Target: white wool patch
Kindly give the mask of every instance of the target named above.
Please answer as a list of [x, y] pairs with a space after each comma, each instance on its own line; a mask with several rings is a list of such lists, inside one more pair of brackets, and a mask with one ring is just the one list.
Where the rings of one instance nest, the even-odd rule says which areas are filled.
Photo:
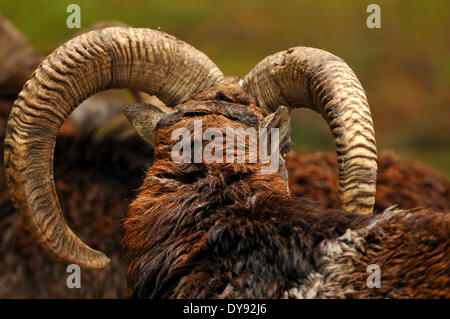
[[294, 287], [283, 293], [283, 298], [309, 299], [316, 298], [345, 298], [348, 294], [353, 292], [353, 288], [348, 280], [355, 268], [352, 262], [348, 262], [357, 259], [364, 250], [364, 237], [367, 232], [365, 230], [361, 231], [356, 231], [348, 229], [343, 235], [336, 239], [326, 240], [322, 241], [318, 246], [319, 258], [315, 261], [319, 271], [314, 271], [305, 279], [299, 282], [297, 287]]
[[393, 207], [386, 209], [381, 215], [374, 215], [368, 226], [355, 230], [347, 229], [345, 233], [336, 239], [325, 240], [321, 242], [317, 248], [319, 255], [315, 261], [318, 270], [312, 272], [307, 278], [299, 282], [297, 287], [294, 287], [284, 292], [283, 297], [288, 298], [344, 298], [354, 296], [355, 292], [353, 284], [355, 279], [355, 269], [357, 265], [366, 264], [363, 258], [367, 258], [366, 253], [366, 237], [369, 233], [379, 231], [374, 229], [381, 224], [389, 223], [391, 219], [402, 214], [406, 218], [413, 215], [407, 211]]
[[[371, 230], [376, 227], [379, 223], [383, 223], [400, 214], [400, 213], [404, 213], [407, 211], [400, 209], [396, 209], [396, 205], [395, 205], [386, 209], [379, 215], [374, 216], [374, 217], [371, 223], [367, 226], [367, 230]], [[407, 214], [407, 216], [409, 215], [411, 214]]]

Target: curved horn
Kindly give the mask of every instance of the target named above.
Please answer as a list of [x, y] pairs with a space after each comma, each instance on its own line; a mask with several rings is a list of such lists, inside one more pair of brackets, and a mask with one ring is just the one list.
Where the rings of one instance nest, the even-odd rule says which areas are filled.
[[74, 263], [86, 268], [101, 268], [108, 264], [109, 260], [103, 253], [92, 249], [85, 244], [73, 233], [65, 222], [55, 189], [53, 174], [53, 155], [56, 137], [60, 127], [74, 108], [91, 95], [110, 88], [129, 88], [143, 91], [156, 96], [169, 106], [174, 106], [199, 90], [214, 85], [223, 78], [222, 73], [205, 55], [184, 42], [178, 40], [164, 33], [147, 29], [122, 28], [118, 27], [92, 31], [74, 38], [58, 48], [44, 60], [27, 83], [14, 104], [8, 123], [5, 141], [5, 166], [7, 181], [13, 202], [25, 225], [40, 245], [49, 253], [63, 262]]
[[245, 90], [256, 99], [258, 104], [271, 113], [280, 105], [285, 105], [291, 108], [308, 107], [320, 113], [327, 122], [333, 135], [337, 148], [339, 168], [339, 202], [340, 208], [346, 211], [362, 214], [372, 214], [375, 197], [377, 166], [376, 146], [373, 125], [369, 106], [363, 89], [355, 74], [343, 60], [325, 51], [317, 49], [304, 47], [296, 47], [270, 56], [261, 61], [244, 79], [242, 83]]

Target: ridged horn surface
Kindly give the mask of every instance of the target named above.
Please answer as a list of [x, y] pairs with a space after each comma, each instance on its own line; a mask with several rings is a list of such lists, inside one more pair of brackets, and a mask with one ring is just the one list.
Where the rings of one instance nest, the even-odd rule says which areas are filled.
[[242, 83], [243, 88], [256, 99], [258, 104], [269, 112], [274, 112], [279, 105], [285, 105], [291, 108], [307, 107], [319, 112], [327, 122], [333, 135], [336, 144], [339, 164], [339, 202], [340, 208], [346, 211], [362, 214], [372, 214], [375, 197], [376, 180], [377, 170], [377, 155], [374, 131], [371, 114], [365, 93], [357, 77], [348, 65], [340, 58], [322, 50], [304, 47], [296, 47], [267, 57], [258, 64], [244, 79]]
[[56, 137], [60, 127], [75, 107], [90, 96], [104, 90], [114, 88], [127, 88], [139, 90], [156, 96], [169, 106], [174, 106], [199, 90], [215, 85], [224, 77], [219, 69], [203, 54], [186, 43], [164, 33], [147, 29], [122, 28], [118, 27], [92, 31], [81, 35], [60, 46], [44, 60], [27, 83], [15, 102], [9, 118], [5, 140], [5, 166], [7, 181], [14, 206], [36, 241], [49, 253], [63, 262], [74, 263], [86, 268], [101, 268], [108, 264], [109, 260], [103, 253], [92, 249], [82, 242], [70, 229], [65, 221], [55, 190], [53, 171], [53, 155]]

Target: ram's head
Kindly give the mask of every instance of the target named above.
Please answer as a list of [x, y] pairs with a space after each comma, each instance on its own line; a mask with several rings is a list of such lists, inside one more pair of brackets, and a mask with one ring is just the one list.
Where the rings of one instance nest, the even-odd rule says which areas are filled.
[[[291, 108], [307, 107], [319, 112], [328, 123], [336, 144], [340, 171], [340, 183], [339, 200], [341, 209], [362, 214], [370, 214], [373, 209], [377, 168], [375, 140], [370, 111], [364, 91], [354, 73], [340, 58], [321, 50], [303, 47], [296, 47], [265, 58], [241, 81], [225, 78], [220, 70], [202, 53], [187, 44], [161, 32], [151, 30], [118, 27], [93, 31], [79, 36], [62, 45], [44, 60], [27, 83], [15, 103], [9, 119], [5, 142], [5, 164], [8, 184], [15, 207], [35, 239], [47, 252], [64, 262], [76, 263], [87, 268], [102, 268], [110, 261], [104, 254], [85, 245], [70, 229], [65, 221], [56, 195], [52, 169], [55, 140], [60, 127], [76, 106], [90, 96], [101, 91], [113, 88], [129, 88], [155, 95], [175, 111], [166, 113], [150, 105], [136, 105], [125, 108], [124, 112], [141, 136], [155, 147], [155, 159], [162, 158], [171, 159], [168, 133], [172, 134], [177, 125], [193, 130], [194, 121], [204, 116], [204, 129], [214, 127], [279, 128], [282, 152], [289, 143], [289, 112]], [[272, 173], [282, 180], [287, 180], [282, 156], [279, 172]]]

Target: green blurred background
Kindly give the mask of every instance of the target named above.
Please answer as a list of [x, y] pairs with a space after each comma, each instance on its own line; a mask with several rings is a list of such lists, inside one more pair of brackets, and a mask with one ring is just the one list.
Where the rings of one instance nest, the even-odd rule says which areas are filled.
[[[327, 50], [343, 58], [354, 70], [366, 91], [373, 115], [379, 151], [393, 151], [402, 159], [423, 162], [450, 177], [450, 4], [449, 0], [435, 1], [377, 1], [381, 8], [381, 29], [367, 29], [366, 22], [368, 15], [365, 8], [374, 1], [294, 1], [290, 0], [212, 1], [140, 1], [30, 0], [15, 1], [1, 0], [0, 11], [21, 29], [36, 49], [43, 52], [48, 52], [77, 31], [66, 27], [66, 8], [71, 2], [81, 6], [81, 23], [83, 28], [102, 20], [120, 20], [136, 27], [147, 27], [164, 31], [184, 40], [208, 55], [226, 75], [238, 75], [243, 76], [267, 55], [298, 45], [315, 47]], [[309, 152], [320, 150], [335, 150], [330, 134], [320, 116], [308, 110], [295, 110], [293, 124], [294, 149]]]

